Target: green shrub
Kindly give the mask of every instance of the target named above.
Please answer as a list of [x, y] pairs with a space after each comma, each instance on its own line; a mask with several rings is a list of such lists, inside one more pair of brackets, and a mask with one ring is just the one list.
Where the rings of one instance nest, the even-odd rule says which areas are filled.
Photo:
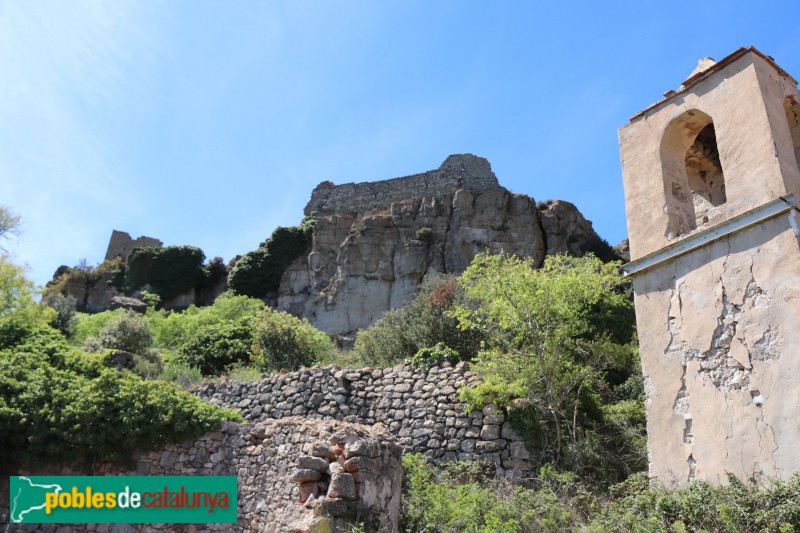
[[105, 327], [100, 331], [99, 342], [102, 349], [109, 349], [127, 353], [131, 356], [126, 359], [122, 366], [131, 370], [140, 376], [149, 378], [154, 377], [161, 373], [163, 366], [158, 350], [154, 348], [153, 335], [144, 316], [125, 309], [122, 313], [107, 323]]
[[568, 494], [555, 492], [547, 484], [537, 490], [514, 486], [503, 480], [497, 480], [485, 475], [480, 465], [460, 463], [449, 464], [437, 471], [427, 463], [427, 459], [422, 454], [405, 454], [403, 458], [404, 473], [403, 478], [404, 489], [402, 501], [402, 528], [409, 532], [457, 532], [468, 531], [476, 533], [554, 531], [567, 531], [580, 521], [569, 505]]
[[436, 365], [439, 365], [446, 361], [453, 363], [460, 361], [460, 356], [457, 351], [447, 347], [442, 343], [438, 343], [433, 347], [420, 349], [412, 358], [412, 363], [421, 368], [426, 369]]
[[205, 279], [206, 273], [203, 267], [205, 256], [201, 249], [191, 246], [169, 246], [162, 248], [135, 248], [127, 258], [124, 276], [123, 287], [127, 295], [149, 284], [153, 293], [157, 293], [163, 303], [197, 286]]
[[147, 382], [132, 374], [122, 375], [108, 367], [112, 362], [109, 354], [84, 354], [67, 348], [66, 342], [57, 331], [35, 328], [11, 346], [0, 352], [0, 463], [7, 465], [57, 461], [127, 458], [134, 450], [196, 437], [219, 426], [220, 421], [240, 419], [234, 412], [220, 409], [180, 390], [173, 385], [161, 382]]
[[454, 278], [440, 275], [426, 277], [413, 300], [404, 306], [387, 312], [383, 317], [364, 330], [358, 333], [354, 349], [356, 357], [366, 365], [375, 366], [388, 366], [404, 360], [410, 359], [422, 349], [431, 347], [441, 343], [458, 353], [461, 359], [470, 360], [476, 355], [484, 336], [476, 329], [461, 329], [458, 320], [452, 316], [451, 311], [463, 300], [463, 291]]
[[649, 482], [645, 472], [635, 475], [611, 489], [612, 501], [599, 513], [593, 517], [589, 531], [596, 532], [606, 531], [619, 532], [650, 531], [654, 532], [687, 531], [794, 531], [800, 524], [800, 475], [795, 475], [787, 481], [773, 480], [760, 487], [754, 480], [744, 483], [729, 473], [727, 486], [713, 487], [704, 482], [694, 482], [684, 488], [670, 492], [658, 485]]
[[147, 353], [153, 346], [153, 335], [144, 316], [129, 310], [125, 310], [106, 324], [99, 334], [99, 338], [104, 348], [120, 350], [140, 354]]
[[253, 350], [253, 361], [258, 369], [265, 371], [276, 371], [282, 369], [295, 370], [303, 366], [308, 366], [323, 359], [331, 356], [335, 349], [333, 342], [325, 333], [316, 329], [305, 319], [299, 319], [287, 313], [266, 308], [255, 317], [253, 324], [254, 345]]
[[99, 338], [101, 332], [106, 326], [110, 322], [124, 312], [123, 308], [110, 311], [105, 311], [100, 313], [92, 314], [78, 312], [75, 316], [76, 322], [74, 334], [70, 339], [71, 344], [78, 347], [83, 346], [87, 339], [91, 337]]
[[167, 364], [159, 379], [164, 381], [173, 382], [184, 388], [200, 383], [203, 379], [201, 371], [197, 368], [185, 364], [185, 363], [172, 362]]
[[179, 348], [176, 357], [176, 361], [199, 369], [203, 375], [219, 375], [234, 363], [245, 363], [249, 361], [254, 340], [250, 316], [236, 321], [227, 321], [209, 326], [203, 330], [193, 339]]
[[243, 255], [235, 264], [228, 275], [228, 287], [238, 294], [261, 298], [270, 293], [278, 290], [282, 276], [288, 266], [296, 259], [308, 251], [312, 241], [313, 228], [316, 221], [316, 215], [312, 214], [305, 218], [299, 227], [277, 227], [268, 240], [257, 249]]
[[227, 292], [216, 299], [211, 306], [201, 307], [191, 306], [182, 312], [154, 311], [149, 311], [146, 316], [154, 336], [156, 346], [162, 349], [176, 350], [190, 341], [206, 328], [215, 325], [255, 316], [264, 307], [264, 303], [260, 300]]
[[42, 303], [56, 312], [50, 322], [50, 325], [62, 332], [65, 336], [69, 337], [74, 333], [76, 325], [76, 300], [72, 295], [66, 296], [58, 292], [49, 291], [44, 294], [42, 298]]
[[417, 240], [427, 243], [432, 243], [434, 235], [433, 234], [433, 229], [430, 227], [422, 227], [416, 231], [415, 235]]
[[260, 381], [262, 377], [262, 372], [256, 368], [252, 366], [240, 363], [238, 363], [229, 367], [226, 371], [228, 378], [235, 381]]

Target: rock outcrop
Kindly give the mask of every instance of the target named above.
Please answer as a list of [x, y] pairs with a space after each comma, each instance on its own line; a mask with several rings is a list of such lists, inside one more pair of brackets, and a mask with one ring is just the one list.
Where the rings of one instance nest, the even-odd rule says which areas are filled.
[[407, 177], [369, 183], [334, 185], [325, 181], [315, 189], [304, 213], [318, 212], [311, 252], [297, 260], [287, 269], [280, 286], [278, 308], [306, 318], [317, 327], [331, 334], [345, 336], [369, 325], [388, 311], [408, 302], [425, 276], [434, 273], [460, 274], [479, 252], [507, 253], [530, 258], [540, 265], [546, 254], [561, 253], [580, 255], [589, 252], [614, 254], [573, 204], [553, 200], [541, 211], [530, 196], [512, 193], [500, 186], [486, 159], [467, 154], [449, 156], [439, 169]]

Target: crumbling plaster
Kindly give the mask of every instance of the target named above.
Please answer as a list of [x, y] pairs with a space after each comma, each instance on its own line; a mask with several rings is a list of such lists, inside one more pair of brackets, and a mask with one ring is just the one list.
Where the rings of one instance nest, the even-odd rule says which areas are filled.
[[725, 177], [727, 201], [720, 208], [720, 219], [728, 219], [789, 192], [800, 197], [800, 175], [783, 104], [785, 95], [797, 94], [797, 89], [758, 54], [745, 54], [724, 69], [710, 75], [698, 83], [688, 92], [681, 93], [646, 111], [618, 130], [625, 188], [626, 208], [632, 260], [662, 248], [680, 236], [670, 233], [669, 167], [664, 165], [661, 148], [662, 139], [671, 121], [688, 111], [697, 110], [711, 117], [715, 126], [720, 160]]
[[726, 471], [745, 479], [751, 476], [784, 477], [800, 469], [800, 458], [794, 444], [800, 440], [800, 425], [792, 421], [800, 406], [800, 386], [795, 378], [800, 369], [798, 325], [800, 305], [795, 295], [800, 294], [800, 241], [788, 218], [796, 225], [796, 212], [791, 212], [682, 256], [662, 269], [645, 272], [635, 279], [634, 286], [643, 369], [646, 377], [650, 468], [650, 475], [669, 485], [680, 485], [695, 478], [724, 484]]

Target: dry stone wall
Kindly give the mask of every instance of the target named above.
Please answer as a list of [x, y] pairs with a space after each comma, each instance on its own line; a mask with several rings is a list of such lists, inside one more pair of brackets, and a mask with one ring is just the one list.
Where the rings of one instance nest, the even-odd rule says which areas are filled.
[[459, 400], [459, 389], [478, 380], [462, 362], [452, 367], [447, 363], [441, 367], [432, 367], [426, 372], [408, 364], [382, 369], [365, 368], [357, 370], [342, 369], [336, 366], [307, 368], [266, 378], [259, 382], [208, 383], [194, 392], [214, 404], [238, 409], [246, 419], [255, 422], [299, 416], [311, 419], [336, 420], [367, 425], [383, 424], [406, 452], [422, 452], [434, 463], [459, 460], [478, 460], [493, 463], [498, 475], [517, 479], [530, 469], [529, 457], [521, 438], [516, 434], [502, 412], [491, 405], [480, 411], [466, 412], [465, 404]]
[[[79, 530], [107, 533], [116, 533], [168, 531], [181, 533], [351, 531], [356, 518], [370, 530], [397, 531], [402, 473], [400, 448], [382, 425], [367, 427], [332, 420], [324, 421], [295, 417], [244, 424], [225, 423], [220, 431], [207, 434], [196, 441], [173, 445], [162, 450], [147, 452], [139, 457], [133, 470], [125, 470], [110, 464], [98, 464], [92, 473], [67, 467], [53, 467], [14, 473], [20, 475], [201, 475], [237, 476], [238, 500], [238, 523], [231, 524], [81, 524]], [[0, 525], [7, 524], [3, 531], [66, 533], [78, 530], [74, 525], [55, 524], [8, 525], [8, 477], [4, 477], [0, 495]], [[312, 488], [302, 474], [309, 465], [314, 467], [317, 480]]]

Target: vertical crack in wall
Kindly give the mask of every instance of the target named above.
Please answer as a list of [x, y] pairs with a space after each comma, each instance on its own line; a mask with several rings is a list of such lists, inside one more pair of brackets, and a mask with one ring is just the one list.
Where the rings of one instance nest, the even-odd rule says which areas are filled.
[[696, 476], [696, 460], [694, 459], [692, 454], [690, 454], [687, 460], [688, 468], [689, 466], [689, 471], [687, 481], [690, 482], [694, 481]]

